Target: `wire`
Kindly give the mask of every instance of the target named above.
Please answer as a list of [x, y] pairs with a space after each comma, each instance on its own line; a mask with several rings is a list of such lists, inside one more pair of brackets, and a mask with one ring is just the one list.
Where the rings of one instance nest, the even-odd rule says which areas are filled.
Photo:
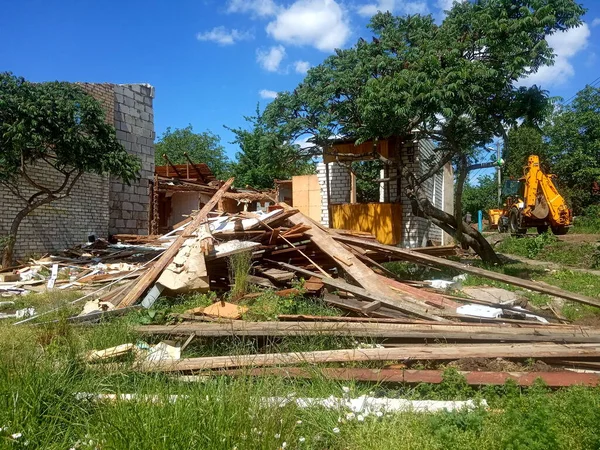
[[[579, 92], [579, 91], [576, 93], [567, 100], [562, 103], [564, 107], [565, 106], [568, 106], [577, 96]], [[599, 82], [600, 84], [600, 77], [598, 77], [590, 83], [586, 84], [586, 86], [588, 86], [595, 87]]]

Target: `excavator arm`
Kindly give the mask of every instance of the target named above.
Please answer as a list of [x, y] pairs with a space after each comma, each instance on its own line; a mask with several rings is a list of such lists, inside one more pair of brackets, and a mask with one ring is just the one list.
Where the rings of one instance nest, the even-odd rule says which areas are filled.
[[538, 155], [531, 155], [528, 160], [528, 164], [524, 176], [524, 200], [525, 204], [522, 214], [527, 217], [548, 220], [553, 227], [566, 227], [571, 225], [572, 219], [571, 212], [565, 201], [556, 188], [552, 180], [552, 175], [545, 175], [540, 168], [539, 159]]

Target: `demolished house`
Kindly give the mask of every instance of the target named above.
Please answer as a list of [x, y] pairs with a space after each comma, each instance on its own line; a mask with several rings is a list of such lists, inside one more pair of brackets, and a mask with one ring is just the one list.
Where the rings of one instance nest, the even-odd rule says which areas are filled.
[[[506, 363], [534, 358], [556, 367], [541, 372], [467, 372], [466, 379], [473, 384], [501, 384], [510, 379], [527, 386], [540, 376], [553, 387], [579, 383], [598, 384], [599, 374], [575, 374], [564, 369], [600, 367], [600, 331], [588, 326], [574, 326], [553, 310], [532, 310], [519, 300], [496, 302], [480, 298], [478, 294], [457, 296], [446, 290], [449, 285], [460, 283], [464, 275], [447, 282], [401, 280], [381, 264], [390, 261], [404, 261], [428, 267], [451, 269], [587, 305], [600, 306], [600, 300], [530, 280], [522, 279], [444, 258], [460, 251], [452, 246], [406, 249], [380, 243], [369, 233], [327, 228], [285, 203], [272, 204], [266, 211], [229, 213], [219, 208], [234, 179], [223, 184], [199, 211], [195, 211], [187, 223], [162, 236], [147, 236], [145, 244], [108, 244], [99, 240], [35, 262], [38, 266], [53, 267], [49, 275], [26, 278], [32, 267], [21, 268], [21, 281], [12, 283], [13, 289], [30, 289], [38, 283], [52, 289], [85, 289], [92, 291], [72, 303], [93, 299], [79, 315], [67, 319], [72, 322], [95, 322], [142, 308], [152, 308], [159, 296], [212, 291], [217, 296], [211, 305], [172, 315], [162, 324], [136, 326], [136, 331], [147, 336], [167, 336], [171, 339], [143, 349], [131, 343], [91, 352], [87, 360], [94, 364], [111, 361], [128, 352], [137, 352], [136, 370], [151, 372], [199, 372], [205, 374], [304, 377], [312, 375], [302, 364], [342, 363], [352, 361], [402, 361], [405, 367], [423, 360], [434, 363], [475, 358], [499, 358]], [[185, 347], [194, 339], [258, 339], [316, 335], [351, 336], [376, 342], [362, 347], [289, 353], [271, 353], [267, 343], [258, 344], [259, 353], [231, 356], [185, 357]], [[274, 322], [253, 322], [244, 319], [254, 299], [267, 291], [279, 296], [300, 296], [336, 307], [344, 316], [279, 315]], [[415, 383], [442, 381], [441, 371], [388, 368], [379, 370], [327, 367], [322, 370], [331, 378]], [[240, 273], [231, 275], [229, 262], [235, 254], [248, 254], [251, 262], [244, 277], [255, 288], [232, 294], [232, 287]], [[35, 314], [16, 323], [26, 323], [43, 316]], [[69, 278], [56, 275], [69, 270]]]

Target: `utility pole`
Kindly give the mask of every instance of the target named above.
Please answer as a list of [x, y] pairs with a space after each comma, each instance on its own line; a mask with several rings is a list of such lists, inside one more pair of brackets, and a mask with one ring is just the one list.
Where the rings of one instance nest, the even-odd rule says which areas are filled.
[[502, 191], [501, 184], [502, 184], [501, 179], [501, 156], [500, 145], [499, 140], [496, 144], [497, 150], [497, 195], [498, 207], [502, 209], [501, 194], [501, 189]]

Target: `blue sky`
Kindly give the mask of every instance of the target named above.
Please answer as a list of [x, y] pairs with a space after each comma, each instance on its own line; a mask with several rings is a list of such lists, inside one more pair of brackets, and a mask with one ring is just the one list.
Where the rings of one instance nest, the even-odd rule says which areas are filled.
[[[361, 36], [371, 36], [365, 27], [369, 16], [379, 9], [398, 13], [432, 13], [439, 21], [452, 0], [234, 0], [127, 1], [21, 0], [4, 2], [0, 19], [0, 71], [11, 71], [32, 81], [54, 80], [121, 83], [150, 83], [156, 87], [155, 122], [158, 136], [168, 127], [183, 127], [191, 123], [196, 131], [210, 130], [220, 135], [229, 155], [235, 155], [236, 147], [229, 144], [233, 135], [222, 126], [244, 126], [243, 115], [252, 115], [259, 101], [263, 107], [279, 90], [291, 90], [301, 81], [307, 68], [318, 64], [336, 48], [350, 46]], [[587, 11], [584, 25], [563, 35], [550, 37], [558, 56], [555, 67], [542, 70], [524, 84], [538, 83], [552, 94], [568, 98], [600, 75], [600, 0], [581, 0]]]

